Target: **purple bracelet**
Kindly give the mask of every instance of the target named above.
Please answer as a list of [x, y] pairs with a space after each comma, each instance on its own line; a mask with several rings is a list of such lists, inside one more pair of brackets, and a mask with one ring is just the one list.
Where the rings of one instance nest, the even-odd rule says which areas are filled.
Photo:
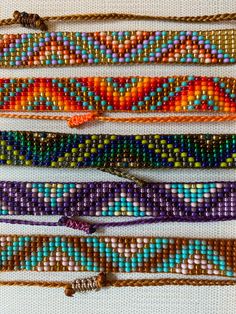
[[[12, 182], [0, 181], [0, 214], [5, 216], [20, 215], [62, 215], [58, 222], [38, 222], [26, 220], [10, 219], [1, 218], [0, 222], [5, 223], [53, 226], [65, 226], [84, 231], [89, 234], [95, 232], [98, 227], [110, 227], [161, 222], [202, 222], [231, 220], [236, 218], [236, 182], [214, 182], [192, 183], [148, 183], [142, 187], [132, 182], [90, 182], [74, 183]], [[115, 217], [121, 216], [136, 217], [140, 217], [140, 219], [125, 221], [114, 222], [92, 223], [85, 222], [74, 218], [78, 216]]]

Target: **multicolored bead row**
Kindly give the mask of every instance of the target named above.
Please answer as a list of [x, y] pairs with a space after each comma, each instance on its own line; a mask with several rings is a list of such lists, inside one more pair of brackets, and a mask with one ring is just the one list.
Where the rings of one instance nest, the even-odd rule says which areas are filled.
[[185, 134], [169, 135], [165, 134], [139, 135], [121, 135], [101, 134], [97, 135], [87, 134], [73, 134], [21, 131], [0, 131], [0, 165], [36, 166], [55, 167], [83, 168], [88, 167], [147, 168], [236, 168], [236, 134]]
[[181, 112], [208, 111], [230, 113], [236, 113], [236, 80], [233, 78], [222, 77], [180, 76], [174, 77], [121, 77], [117, 78], [113, 77], [57, 78], [24, 78], [0, 79], [0, 110], [21, 111], [88, 111], [105, 111], [166, 112]]
[[12, 182], [0, 181], [0, 215], [55, 215], [78, 216], [107, 216], [111, 217], [124, 216], [145, 217], [180, 218], [201, 219], [203, 220], [214, 219], [236, 218], [236, 182], [171, 183], [148, 183], [143, 188], [132, 182], [88, 182], [74, 183], [70, 182], [66, 183], [38, 182]]
[[65, 236], [44, 236], [39, 235], [29, 236], [4, 235], [0, 237], [0, 271], [74, 271], [119, 272], [174, 273], [188, 275], [210, 275], [232, 277], [236, 277], [236, 240], [232, 239], [192, 239], [148, 237], [87, 237]]
[[108, 134], [90, 135], [39, 132], [21, 131], [0, 131], [0, 165], [36, 166], [53, 167], [86, 168], [84, 167], [101, 168], [99, 167], [135, 168], [236, 168], [236, 134], [191, 134], [169, 135], [165, 134], [147, 135], [106, 135]]
[[0, 34], [0, 67], [27, 67], [50, 66], [76, 66], [84, 64], [92, 65], [95, 64], [105, 64], [160, 63], [204, 64], [234, 64], [236, 59], [235, 46], [236, 30], [214, 30], [210, 31], [130, 31], [108, 32], [96, 32], [92, 33], [80, 32], [53, 32], [22, 34]]

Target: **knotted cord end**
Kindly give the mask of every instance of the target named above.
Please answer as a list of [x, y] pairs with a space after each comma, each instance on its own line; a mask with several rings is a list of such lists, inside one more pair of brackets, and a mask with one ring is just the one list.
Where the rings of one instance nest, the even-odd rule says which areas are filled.
[[31, 13], [15, 11], [13, 14], [13, 18], [15, 21], [15, 22], [20, 24], [24, 27], [38, 29], [42, 31], [47, 31], [48, 29], [48, 28], [43, 19], [37, 14], [31, 14]]
[[93, 224], [90, 224], [90, 223], [74, 219], [69, 217], [64, 216], [59, 219], [58, 224], [60, 226], [65, 226], [76, 230], [80, 230], [85, 232], [87, 234], [92, 234], [97, 231]]
[[100, 289], [106, 285], [106, 274], [102, 272], [97, 275], [99, 276], [94, 276], [89, 278], [79, 279], [76, 280], [71, 284], [66, 285], [64, 291], [66, 296], [71, 297], [77, 292], [85, 292], [94, 290], [96, 291]]
[[78, 116], [74, 116], [68, 119], [68, 125], [70, 128], [74, 128], [78, 127], [83, 124], [94, 120], [99, 116], [99, 113], [97, 112], [93, 112], [95, 113], [89, 113], [85, 115]]

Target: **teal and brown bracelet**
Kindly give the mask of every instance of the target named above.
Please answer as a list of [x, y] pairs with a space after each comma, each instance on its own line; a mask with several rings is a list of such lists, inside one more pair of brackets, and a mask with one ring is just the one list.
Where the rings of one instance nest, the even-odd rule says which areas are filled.
[[236, 239], [196, 239], [174, 238], [146, 237], [88, 237], [66, 236], [32, 235], [33, 236], [15, 235], [2, 235], [0, 238], [0, 271], [73, 271], [116, 272], [123, 272], [130, 273], [134, 272], [155, 273], [174, 273], [186, 275], [205, 275], [229, 277], [236, 277]]

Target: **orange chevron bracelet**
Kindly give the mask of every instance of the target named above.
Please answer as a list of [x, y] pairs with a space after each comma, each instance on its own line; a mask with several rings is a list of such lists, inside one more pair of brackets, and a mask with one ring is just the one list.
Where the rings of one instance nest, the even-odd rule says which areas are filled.
[[82, 77], [60, 78], [4, 78], [0, 79], [0, 111], [19, 111], [42, 112], [46, 111], [57, 112], [85, 112], [89, 111], [104, 112], [150, 112], [177, 113], [184, 112], [188, 113], [197, 112], [204, 112], [225, 113], [229, 114], [236, 113], [236, 79], [228, 77], [181, 76], [174, 76], [172, 77]]

